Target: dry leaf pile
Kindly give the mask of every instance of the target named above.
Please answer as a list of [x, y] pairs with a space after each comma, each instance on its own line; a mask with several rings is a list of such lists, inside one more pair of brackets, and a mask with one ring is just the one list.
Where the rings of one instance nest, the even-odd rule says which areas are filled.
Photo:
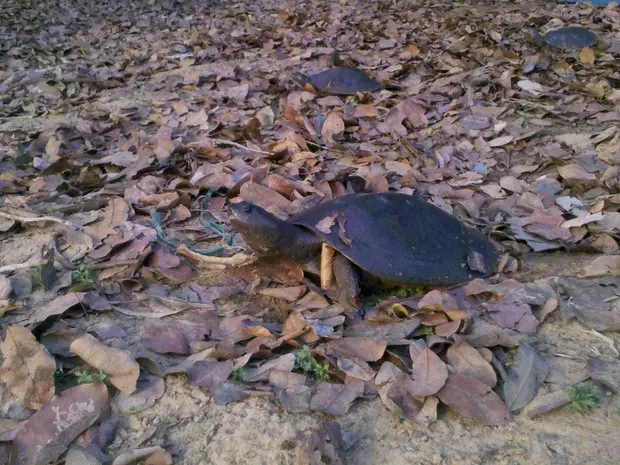
[[[148, 409], [164, 394], [166, 376], [185, 376], [189, 384], [207, 390], [218, 405], [256, 396], [274, 396], [286, 409], [344, 415], [356, 399], [380, 398], [386, 407], [419, 426], [436, 421], [439, 403], [486, 425], [504, 425], [533, 400], [548, 376], [548, 363], [528, 340], [555, 309], [599, 332], [620, 330], [619, 288], [620, 166], [620, 9], [613, 3], [604, 8], [549, 3], [469, 4], [382, 2], [355, 4], [313, 1], [300, 6], [293, 2], [156, 2], [87, 2], [45, 10], [16, 3], [0, 10], [2, 67], [0, 74], [0, 312], [3, 401], [17, 401], [26, 415], [0, 418], [0, 441], [12, 441], [12, 464], [46, 463], [65, 456], [66, 463], [173, 463], [170, 454], [158, 446], [130, 450], [112, 459], [104, 454], [123, 415]], [[226, 205], [240, 197], [284, 218], [348, 192], [420, 193], [425, 199], [489, 234], [506, 249], [498, 276], [404, 299], [389, 294], [365, 320], [345, 318], [344, 309], [311, 289], [295, 265], [252, 263], [251, 251], [227, 225]], [[315, 74], [332, 66], [335, 51], [346, 65], [361, 69], [383, 84], [381, 90], [343, 95], [325, 94], [294, 79], [297, 73]], [[524, 282], [518, 278], [521, 257], [533, 252], [597, 254], [579, 276]], [[599, 40], [592, 48], [564, 51], [539, 44], [532, 31], [544, 33], [570, 23], [587, 26]], [[317, 453], [341, 464], [347, 444], [337, 426], [327, 423], [306, 445], [299, 463], [317, 463]], [[593, 378], [618, 392], [618, 361], [593, 358], [587, 364]]]

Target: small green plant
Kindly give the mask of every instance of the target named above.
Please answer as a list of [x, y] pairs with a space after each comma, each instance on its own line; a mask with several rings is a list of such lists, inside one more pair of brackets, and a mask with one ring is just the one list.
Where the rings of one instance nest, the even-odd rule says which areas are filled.
[[432, 326], [424, 326], [421, 328], [421, 332], [423, 336], [430, 336], [435, 335], [435, 328]]
[[241, 381], [242, 379], [243, 372], [243, 368], [239, 367], [235, 368], [234, 368], [231, 374], [232, 379], [237, 381]]
[[92, 270], [88, 269], [83, 263], [79, 268], [73, 271], [72, 275], [72, 279], [75, 284], [91, 284], [94, 282], [94, 278]]
[[84, 370], [77, 370], [72, 373], [76, 376], [78, 384], [99, 383], [105, 383], [109, 375], [103, 370], [99, 370], [99, 373], [94, 373]]
[[304, 345], [303, 348], [296, 352], [295, 357], [295, 364], [294, 368], [302, 371], [305, 373], [322, 380], [329, 380], [329, 363], [320, 364], [312, 355], [309, 346]]
[[39, 267], [31, 267], [30, 270], [32, 286], [32, 289], [37, 289], [43, 287], [43, 282], [41, 274], [41, 268]]
[[597, 387], [591, 386], [568, 386], [564, 389], [566, 394], [569, 399], [569, 403], [565, 405], [565, 409], [573, 409], [583, 413], [587, 412], [600, 404], [601, 400], [601, 391]]

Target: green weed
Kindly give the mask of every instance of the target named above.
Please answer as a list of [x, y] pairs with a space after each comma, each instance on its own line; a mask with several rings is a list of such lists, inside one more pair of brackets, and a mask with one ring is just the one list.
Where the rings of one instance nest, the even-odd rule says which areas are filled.
[[294, 368], [302, 371], [306, 374], [321, 380], [329, 380], [329, 363], [320, 364], [312, 355], [309, 346], [304, 345], [303, 348], [295, 353], [295, 363]]
[[99, 383], [105, 383], [109, 375], [103, 370], [99, 370], [99, 372], [95, 373], [84, 370], [77, 370], [72, 373], [76, 376], [78, 384]]
[[94, 275], [91, 269], [88, 269], [83, 263], [79, 268], [73, 271], [72, 275], [72, 279], [73, 283], [78, 284], [90, 284], [94, 283]]
[[564, 408], [576, 410], [582, 413], [584, 413], [592, 409], [600, 404], [602, 393], [596, 386], [566, 386], [565, 392], [569, 399], [569, 403], [564, 406]]

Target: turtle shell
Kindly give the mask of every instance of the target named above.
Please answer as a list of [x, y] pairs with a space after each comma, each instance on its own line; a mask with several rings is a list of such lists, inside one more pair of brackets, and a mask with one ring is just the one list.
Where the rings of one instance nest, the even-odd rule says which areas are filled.
[[[376, 194], [350, 194], [320, 204], [289, 219], [293, 224], [310, 229], [360, 268], [386, 281], [398, 284], [441, 285], [459, 284], [475, 278], [487, 276], [495, 272], [499, 254], [493, 245], [483, 233], [465, 226], [454, 216], [416, 196], [396, 193], [380, 193]], [[331, 229], [326, 234], [327, 227], [331, 222]], [[324, 219], [323, 225], [316, 226]]]
[[597, 36], [591, 31], [585, 28], [577, 26], [570, 26], [551, 31], [544, 36], [544, 40], [553, 47], [568, 49], [581, 49], [593, 45], [597, 40]]
[[332, 94], [347, 95], [353, 95], [359, 92], [372, 92], [382, 88], [382, 84], [360, 71], [353, 68], [343, 67], [335, 67], [312, 76], [303, 76], [303, 80], [309, 83], [319, 91]]

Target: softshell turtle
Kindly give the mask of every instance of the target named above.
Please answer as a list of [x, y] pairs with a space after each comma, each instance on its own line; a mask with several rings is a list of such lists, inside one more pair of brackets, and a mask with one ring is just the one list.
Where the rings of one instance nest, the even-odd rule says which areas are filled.
[[313, 87], [322, 92], [339, 95], [354, 95], [358, 92], [372, 92], [381, 88], [382, 84], [364, 73], [356, 69], [342, 66], [338, 66], [324, 71], [316, 75], [310, 76], [303, 74], [296, 74], [298, 80], [303, 83], [310, 83]]
[[321, 244], [328, 243], [336, 250], [333, 266], [337, 299], [348, 310], [355, 309], [363, 313], [359, 297], [360, 286], [366, 277], [397, 285], [425, 285], [450, 286], [495, 273], [499, 253], [483, 233], [465, 226], [455, 217], [417, 196], [395, 193], [361, 193], [342, 196], [322, 203], [286, 220], [280, 219], [258, 206], [244, 201], [229, 206], [231, 226], [241, 234], [248, 245], [259, 254], [265, 257], [297, 263], [307, 272], [316, 275], [320, 273]]
[[544, 36], [544, 39], [546, 43], [553, 47], [567, 49], [581, 49], [592, 46], [597, 40], [596, 34], [586, 28], [577, 26], [570, 26], [551, 31]]

